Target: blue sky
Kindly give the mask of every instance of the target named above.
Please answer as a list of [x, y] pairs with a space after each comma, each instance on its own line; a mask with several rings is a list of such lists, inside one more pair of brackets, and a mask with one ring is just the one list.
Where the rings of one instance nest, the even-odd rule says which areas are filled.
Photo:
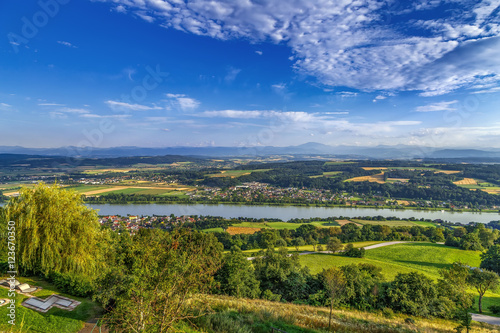
[[332, 145], [391, 145], [402, 144], [443, 147], [500, 147], [500, 1], [431, 0], [421, 1], [232, 0], [222, 1], [194, 0], [49, 0], [33, 1], [3, 0], [0, 6], [0, 145], [18, 145], [28, 147], [89, 146], [94, 147], [132, 146], [156, 147], [177, 146], [277, 146], [296, 145], [312, 141]]

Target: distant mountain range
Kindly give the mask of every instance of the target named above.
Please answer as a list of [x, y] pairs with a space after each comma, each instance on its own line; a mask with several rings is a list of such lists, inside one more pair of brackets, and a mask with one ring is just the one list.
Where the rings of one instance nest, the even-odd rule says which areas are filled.
[[365, 147], [357, 146], [332, 146], [311, 142], [303, 145], [282, 147], [267, 146], [249, 147], [179, 147], [149, 148], [129, 146], [106, 148], [80, 148], [76, 147], [44, 148], [28, 148], [17, 146], [0, 146], [0, 154], [20, 154], [50, 156], [65, 156], [89, 158], [102, 158], [144, 156], [155, 156], [174, 155], [208, 157], [243, 157], [281, 155], [301, 155], [308, 157], [320, 156], [336, 158], [405, 159], [419, 158], [440, 159], [458, 159], [467, 158], [500, 159], [500, 149], [494, 148], [470, 149], [451, 149], [411, 146], [406, 145]]

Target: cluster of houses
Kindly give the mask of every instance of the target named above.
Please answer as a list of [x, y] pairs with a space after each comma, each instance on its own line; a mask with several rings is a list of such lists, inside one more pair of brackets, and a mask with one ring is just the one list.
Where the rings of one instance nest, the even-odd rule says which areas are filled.
[[140, 228], [157, 228], [170, 229], [172, 226], [181, 225], [185, 223], [194, 223], [199, 219], [191, 216], [174, 216], [173, 214], [169, 216], [143, 216], [131, 215], [125, 216], [113, 215], [103, 216], [99, 218], [100, 224], [108, 227], [114, 231], [126, 231], [132, 234], [136, 233]]

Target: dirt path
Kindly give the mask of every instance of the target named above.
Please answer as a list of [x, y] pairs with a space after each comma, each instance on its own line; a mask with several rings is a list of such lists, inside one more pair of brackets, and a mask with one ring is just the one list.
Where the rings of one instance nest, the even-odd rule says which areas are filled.
[[472, 320], [479, 322], [482, 322], [487, 323], [493, 325], [500, 325], [500, 318], [498, 317], [489, 316], [481, 314], [476, 314], [472, 313]]

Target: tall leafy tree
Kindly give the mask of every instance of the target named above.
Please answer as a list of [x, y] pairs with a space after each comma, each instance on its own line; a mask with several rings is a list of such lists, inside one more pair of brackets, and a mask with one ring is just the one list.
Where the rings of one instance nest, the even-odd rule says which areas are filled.
[[468, 281], [471, 286], [475, 288], [479, 295], [478, 303], [478, 307], [479, 313], [482, 313], [482, 299], [486, 291], [490, 290], [495, 291], [499, 284], [499, 277], [497, 273], [484, 269], [476, 268], [472, 268], [468, 277]]
[[56, 184], [49, 186], [41, 182], [33, 188], [22, 188], [18, 197], [11, 198], [6, 208], [6, 220], [15, 222], [16, 232], [16, 249], [19, 269], [22, 274], [42, 274], [46, 276], [52, 273], [70, 273], [92, 275], [97, 271], [102, 253], [100, 246], [101, 235], [97, 212], [85, 206], [80, 195], [74, 191], [65, 190]]
[[222, 251], [222, 246], [214, 236], [190, 231], [185, 229], [168, 233], [158, 230], [148, 230], [142, 229], [137, 235], [133, 236], [131, 242], [121, 240], [122, 253], [116, 256], [116, 269], [110, 272], [102, 279], [96, 298], [111, 310], [107, 316], [108, 324], [113, 330], [121, 332], [165, 332], [172, 328], [176, 321], [193, 316], [189, 309], [189, 302], [196, 302], [198, 311], [202, 313], [205, 308], [203, 302], [197, 302], [193, 295], [206, 293], [212, 286], [214, 273], [221, 267]]
[[485, 252], [481, 254], [481, 262], [480, 267], [498, 273], [496, 274], [500, 274], [500, 244], [499, 246], [498, 244], [491, 247]]
[[324, 282], [325, 287], [328, 293], [330, 304], [329, 324], [328, 328], [331, 329], [332, 314], [334, 305], [338, 303], [342, 298], [346, 285], [346, 278], [343, 271], [337, 267], [332, 267], [327, 270], [323, 270], [321, 274]]
[[251, 261], [247, 260], [242, 251], [234, 245], [230, 253], [224, 257], [222, 269], [221, 268], [214, 277], [219, 284], [220, 291], [225, 294], [238, 297], [257, 298], [260, 294], [259, 281], [257, 281]]

